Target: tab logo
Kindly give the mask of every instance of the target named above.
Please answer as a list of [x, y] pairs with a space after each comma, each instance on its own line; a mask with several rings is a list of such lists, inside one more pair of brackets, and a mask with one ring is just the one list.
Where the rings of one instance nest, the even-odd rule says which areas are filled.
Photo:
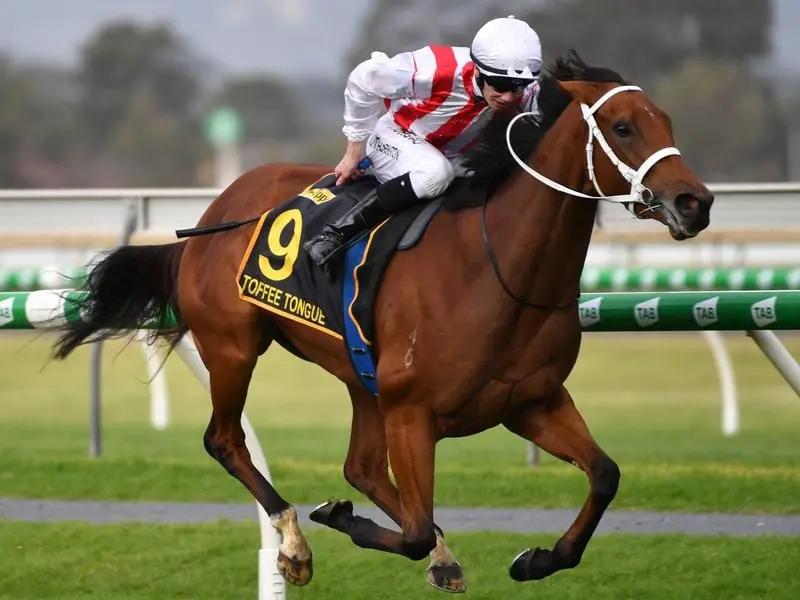
[[624, 290], [628, 288], [629, 272], [627, 269], [621, 268], [615, 270], [612, 275], [612, 288], [616, 290]]
[[776, 304], [777, 297], [775, 296], [754, 303], [751, 307], [751, 316], [756, 325], [763, 328], [777, 321]]
[[775, 271], [771, 269], [764, 269], [766, 270], [759, 271], [757, 275], [757, 285], [760, 289], [767, 290], [772, 289], [773, 284], [775, 275]]
[[651, 268], [647, 268], [641, 272], [640, 282], [642, 289], [649, 290], [653, 289], [656, 284], [658, 276], [656, 269]]
[[600, 274], [599, 269], [595, 268], [589, 268], [582, 272], [581, 282], [581, 286], [590, 289], [596, 289], [600, 278]]
[[728, 279], [728, 284], [731, 290], [737, 290], [742, 289], [745, 283], [746, 277], [746, 272], [742, 269], [735, 269], [730, 272]]
[[656, 324], [659, 320], [658, 311], [660, 296], [652, 299], [642, 302], [634, 306], [634, 316], [638, 325], [643, 328]]
[[786, 278], [786, 287], [790, 289], [796, 289], [800, 288], [800, 269], [794, 269], [789, 271]]
[[13, 321], [12, 310], [13, 298], [9, 298], [0, 302], [0, 327], [2, 327]]
[[718, 321], [718, 315], [717, 308], [719, 297], [717, 296], [696, 303], [693, 308], [693, 315], [696, 323], [701, 327], [706, 327], [715, 323]]
[[601, 317], [600, 308], [603, 297], [598, 297], [579, 304], [579, 316], [582, 327], [586, 328], [596, 324], [599, 322]]
[[679, 290], [684, 288], [686, 284], [686, 280], [687, 274], [685, 270], [679, 269], [672, 272], [669, 277], [669, 284], [672, 289]]
[[715, 289], [716, 271], [713, 269], [704, 269], [699, 276], [699, 282], [700, 286], [704, 289]]

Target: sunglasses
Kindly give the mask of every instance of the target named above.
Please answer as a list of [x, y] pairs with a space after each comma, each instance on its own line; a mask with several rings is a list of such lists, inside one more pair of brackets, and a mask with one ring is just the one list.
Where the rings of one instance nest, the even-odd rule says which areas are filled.
[[510, 92], [517, 93], [521, 91], [531, 83], [531, 80], [502, 77], [498, 77], [484, 76], [484, 81], [496, 91], [501, 93]]

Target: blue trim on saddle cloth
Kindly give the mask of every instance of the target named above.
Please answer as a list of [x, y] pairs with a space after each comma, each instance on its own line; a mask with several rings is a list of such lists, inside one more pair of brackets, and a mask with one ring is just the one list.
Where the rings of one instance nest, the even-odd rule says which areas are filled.
[[370, 346], [364, 342], [359, 332], [358, 326], [354, 320], [349, 309], [354, 299], [356, 292], [355, 269], [362, 261], [369, 242], [369, 236], [364, 236], [346, 249], [342, 290], [343, 298], [344, 340], [355, 371], [363, 385], [375, 395], [378, 394], [376, 367]]

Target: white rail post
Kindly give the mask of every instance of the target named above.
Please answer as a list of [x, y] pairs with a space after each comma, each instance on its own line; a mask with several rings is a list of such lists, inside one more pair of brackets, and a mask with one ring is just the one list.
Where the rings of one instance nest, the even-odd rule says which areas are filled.
[[[277, 558], [281, 540], [277, 532], [272, 526], [266, 511], [256, 502], [259, 518], [261, 537], [261, 545], [258, 556], [258, 562], [259, 600], [283, 600], [285, 596], [285, 583], [277, 568]], [[175, 350], [204, 387], [210, 392], [209, 375], [201, 359], [194, 343], [185, 335], [176, 346]], [[251, 456], [254, 465], [271, 484], [272, 481], [266, 459], [257, 437], [244, 412], [242, 418], [242, 424], [246, 438], [246, 444]]]
[[722, 397], [722, 433], [726, 436], [732, 436], [738, 434], [740, 427], [740, 416], [734, 370], [732, 363], [721, 333], [714, 330], [704, 330], [702, 333], [712, 352], [720, 382]]
[[148, 373], [150, 397], [150, 418], [153, 428], [160, 431], [165, 430], [169, 424], [169, 401], [165, 367], [161, 356], [155, 343], [148, 343], [146, 330], [137, 331], [136, 337], [145, 356], [146, 366]]
[[747, 335], [752, 338], [768, 358], [789, 384], [800, 398], [800, 366], [773, 331], [769, 330], [753, 330], [747, 331]]

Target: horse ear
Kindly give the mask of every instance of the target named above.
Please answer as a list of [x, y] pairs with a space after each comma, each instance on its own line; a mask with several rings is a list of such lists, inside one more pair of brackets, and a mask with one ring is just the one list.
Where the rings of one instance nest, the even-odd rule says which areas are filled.
[[595, 91], [593, 86], [588, 83], [580, 81], [558, 81], [559, 86], [577, 101], [588, 104], [592, 103], [590, 96], [592, 96]]

